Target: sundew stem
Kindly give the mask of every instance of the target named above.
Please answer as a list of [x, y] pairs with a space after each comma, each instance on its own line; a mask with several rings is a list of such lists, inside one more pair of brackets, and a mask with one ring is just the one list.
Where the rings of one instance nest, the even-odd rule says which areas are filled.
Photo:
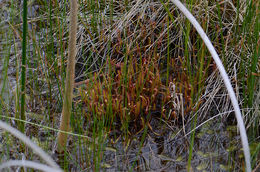
[[251, 172], [251, 168], [250, 155], [248, 140], [246, 132], [245, 127], [241, 113], [235, 94], [230, 82], [229, 78], [221, 61], [211, 42], [202, 28], [195, 18], [179, 0], [171, 0], [189, 20], [195, 28], [203, 40], [211, 54], [217, 66], [224, 81], [224, 83], [228, 91], [235, 113], [239, 128], [241, 137], [244, 154], [245, 157], [246, 167], [247, 172]]

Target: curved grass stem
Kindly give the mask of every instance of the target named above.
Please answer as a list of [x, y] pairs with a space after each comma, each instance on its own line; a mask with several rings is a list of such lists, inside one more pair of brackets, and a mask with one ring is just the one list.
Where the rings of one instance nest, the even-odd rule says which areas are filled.
[[0, 170], [2, 170], [6, 168], [11, 168], [9, 167], [16, 166], [27, 167], [43, 171], [48, 172], [52, 171], [53, 172], [61, 172], [61, 170], [59, 169], [53, 168], [43, 164], [37, 162], [25, 160], [10, 160], [10, 161], [3, 163], [0, 165]]
[[217, 66], [224, 81], [224, 83], [228, 91], [235, 113], [239, 128], [241, 137], [244, 154], [245, 157], [246, 167], [247, 172], [251, 172], [251, 168], [250, 155], [248, 140], [241, 112], [233, 89], [228, 76], [222, 63], [220, 59], [211, 42], [202, 28], [195, 18], [179, 0], [171, 0], [189, 20], [195, 28], [203, 40], [212, 56]]
[[34, 150], [36, 154], [40, 156], [44, 161], [52, 167], [56, 169], [59, 169], [59, 166], [54, 162], [50, 156], [49, 156], [40, 148], [28, 138], [24, 135], [21, 132], [5, 123], [0, 120], [0, 128], [1, 128], [9, 132], [14, 136], [21, 140], [23, 142], [29, 147], [33, 150]]

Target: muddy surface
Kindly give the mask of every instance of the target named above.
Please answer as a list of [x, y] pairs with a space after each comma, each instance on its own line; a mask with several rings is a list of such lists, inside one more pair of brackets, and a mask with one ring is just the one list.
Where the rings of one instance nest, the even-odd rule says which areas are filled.
[[[155, 124], [150, 124], [154, 127], [153, 131], [148, 128], [148, 133], [143, 142], [140, 150], [140, 144], [142, 143], [141, 136], [135, 136], [129, 144], [128, 149], [125, 149], [125, 143], [120, 141], [114, 145], [107, 144], [115, 148], [116, 152], [110, 151], [106, 151], [104, 157], [104, 162], [110, 166], [111, 166], [110, 171], [128, 171], [131, 167], [135, 171], [187, 171], [187, 165], [189, 153], [190, 135], [185, 136], [182, 128], [176, 127], [171, 127], [171, 129], [166, 125], [158, 126], [159, 121], [154, 118]], [[195, 143], [193, 147], [192, 168], [195, 171], [225, 171], [229, 168], [227, 164], [233, 165], [228, 161], [238, 162], [239, 158], [231, 155], [231, 152], [235, 152], [242, 155], [242, 151], [240, 149], [240, 142], [239, 137], [236, 133], [235, 125], [231, 130], [222, 124], [215, 121], [210, 121], [196, 131]]]

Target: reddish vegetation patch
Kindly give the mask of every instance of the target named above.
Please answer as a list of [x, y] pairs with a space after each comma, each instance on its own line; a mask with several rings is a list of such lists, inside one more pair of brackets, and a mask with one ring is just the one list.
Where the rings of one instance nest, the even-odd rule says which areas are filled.
[[87, 107], [86, 117], [92, 119], [94, 114], [98, 118], [108, 117], [112, 119], [120, 119], [120, 123], [122, 124], [126, 121], [133, 122], [138, 125], [142, 123], [141, 121], [149, 121], [151, 114], [156, 114], [165, 119], [177, 119], [178, 117], [175, 110], [177, 101], [174, 101], [174, 97], [172, 88], [173, 82], [171, 78], [168, 85], [162, 82], [158, 65], [157, 59], [155, 58], [142, 59], [142, 62], [137, 63], [137, 59], [131, 58], [126, 65], [123, 63], [115, 63], [112, 61], [109, 66], [109, 71], [105, 74], [94, 74], [93, 79], [87, 83], [87, 90], [82, 91], [82, 99]]

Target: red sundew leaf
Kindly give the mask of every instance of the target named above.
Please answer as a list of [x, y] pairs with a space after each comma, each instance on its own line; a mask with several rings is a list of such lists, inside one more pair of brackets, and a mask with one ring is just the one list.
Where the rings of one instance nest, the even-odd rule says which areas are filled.
[[143, 97], [145, 96], [140, 95], [141, 100], [142, 104], [141, 102], [142, 106], [142, 110], [143, 109], [148, 106], [148, 102], [147, 98]]
[[141, 107], [141, 103], [142, 102], [138, 101], [135, 106], [134, 112], [135, 116], [135, 120], [138, 116], [139, 114], [140, 116]]

